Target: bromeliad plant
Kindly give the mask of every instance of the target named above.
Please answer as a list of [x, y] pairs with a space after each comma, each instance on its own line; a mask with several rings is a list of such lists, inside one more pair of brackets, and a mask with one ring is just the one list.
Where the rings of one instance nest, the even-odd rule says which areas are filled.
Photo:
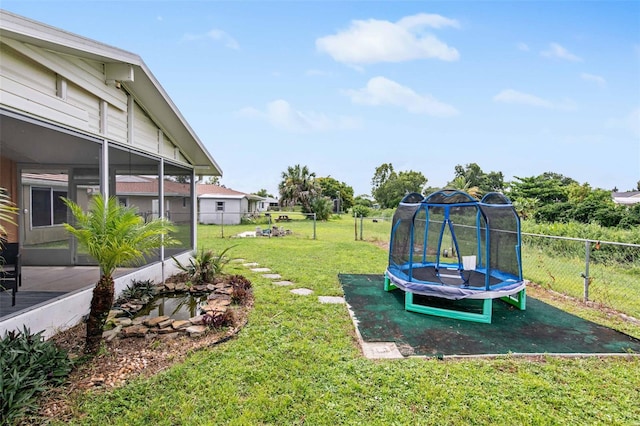
[[105, 198], [99, 194], [90, 200], [89, 209], [86, 213], [79, 205], [68, 199], [62, 198], [75, 218], [75, 226], [67, 223], [63, 225], [77, 240], [79, 244], [95, 259], [100, 267], [100, 279], [94, 288], [87, 326], [85, 352], [92, 355], [98, 351], [108, 313], [114, 301], [114, 283], [113, 274], [117, 267], [131, 265], [142, 262], [145, 256], [150, 254], [163, 245], [172, 245], [178, 242], [168, 234], [175, 229], [167, 219], [161, 218], [146, 222], [138, 215], [135, 208], [120, 205], [115, 197]]
[[225, 256], [228, 251], [235, 246], [230, 246], [218, 254], [211, 250], [202, 249], [199, 253], [194, 251], [193, 257], [189, 259], [189, 264], [183, 264], [176, 258], [172, 257], [177, 267], [186, 274], [192, 284], [196, 284], [211, 283], [218, 276], [222, 275], [224, 266], [225, 267], [231, 259]]

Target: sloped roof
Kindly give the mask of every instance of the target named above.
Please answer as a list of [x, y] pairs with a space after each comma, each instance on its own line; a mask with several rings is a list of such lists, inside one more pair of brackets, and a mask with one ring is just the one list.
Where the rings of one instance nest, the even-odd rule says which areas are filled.
[[640, 191], [629, 191], [625, 192], [613, 192], [612, 197], [615, 203], [622, 204], [635, 204], [640, 203]]
[[0, 9], [0, 38], [8, 38], [55, 52], [110, 64], [125, 64], [133, 67], [134, 75], [132, 81], [121, 81], [122, 86], [137, 100], [139, 104], [173, 141], [180, 149], [183, 154], [196, 169], [197, 174], [218, 176], [222, 176], [222, 170], [212, 157], [186, 120], [142, 59], [136, 54], [41, 23]]
[[237, 199], [246, 198], [250, 200], [262, 200], [265, 198], [252, 194], [248, 194], [220, 186], [211, 184], [197, 184], [197, 192], [198, 198], [218, 198]]

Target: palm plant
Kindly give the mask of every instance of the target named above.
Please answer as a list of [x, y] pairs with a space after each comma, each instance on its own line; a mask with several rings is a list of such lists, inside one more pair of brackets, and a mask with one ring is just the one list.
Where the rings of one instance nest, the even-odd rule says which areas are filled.
[[[1, 249], [2, 242], [6, 234], [6, 229], [3, 224], [3, 220], [6, 223], [15, 225], [14, 217], [17, 213], [17, 209], [14, 204], [11, 200], [5, 188], [0, 187], [0, 247]], [[3, 269], [4, 260], [0, 255], [0, 273]]]
[[163, 245], [171, 245], [178, 242], [168, 235], [176, 229], [166, 219], [160, 218], [145, 223], [142, 217], [138, 216], [135, 208], [121, 206], [115, 197], [106, 199], [100, 194], [90, 200], [88, 212], [84, 212], [80, 206], [69, 199], [62, 198], [75, 218], [75, 226], [65, 223], [65, 227], [77, 240], [79, 245], [87, 251], [97, 262], [100, 268], [100, 279], [94, 288], [86, 332], [85, 353], [95, 354], [99, 348], [106, 319], [114, 300], [114, 285], [113, 274], [117, 267], [141, 263], [145, 257]]
[[213, 283], [214, 278], [222, 274], [224, 268], [230, 260], [226, 255], [229, 250], [236, 246], [229, 246], [220, 253], [216, 253], [212, 250], [201, 249], [200, 253], [194, 252], [193, 257], [189, 259], [189, 265], [183, 264], [176, 258], [172, 257], [177, 267], [184, 272], [185, 272], [193, 284]]
[[282, 172], [282, 180], [279, 185], [280, 199], [282, 204], [291, 206], [300, 203], [304, 212], [312, 212], [311, 201], [319, 195], [321, 191], [319, 184], [315, 180], [316, 176], [315, 173], [310, 172], [307, 166], [302, 166], [298, 165], [288, 167], [286, 172]]

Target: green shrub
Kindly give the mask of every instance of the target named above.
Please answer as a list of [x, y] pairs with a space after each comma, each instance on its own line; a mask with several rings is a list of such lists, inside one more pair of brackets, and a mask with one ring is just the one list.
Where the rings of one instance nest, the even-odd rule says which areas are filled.
[[68, 359], [67, 353], [61, 350], [52, 342], [44, 340], [41, 336], [42, 332], [31, 335], [26, 326], [22, 332], [9, 331], [0, 342], [0, 424], [13, 424], [30, 410], [35, 408], [35, 399], [46, 387], [63, 383], [72, 368], [72, 361]]
[[225, 248], [221, 253], [217, 254], [212, 250], [201, 249], [199, 253], [195, 251], [193, 257], [189, 259], [189, 265], [184, 265], [174, 257], [172, 257], [177, 267], [181, 270], [186, 273], [190, 281], [194, 284], [199, 284], [212, 282], [215, 277], [221, 275], [225, 266], [231, 260], [224, 254], [235, 246]]
[[353, 216], [356, 217], [366, 217], [370, 215], [371, 210], [369, 207], [362, 205], [357, 205], [353, 206], [351, 211]]
[[131, 284], [124, 289], [118, 299], [117, 303], [121, 303], [125, 301], [133, 300], [134, 299], [142, 301], [146, 303], [149, 300], [155, 295], [156, 290], [156, 286], [152, 280], [132, 280]]

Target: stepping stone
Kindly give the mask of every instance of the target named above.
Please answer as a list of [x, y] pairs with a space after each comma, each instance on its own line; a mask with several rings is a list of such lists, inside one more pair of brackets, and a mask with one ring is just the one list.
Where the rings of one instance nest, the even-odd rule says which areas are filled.
[[404, 358], [398, 349], [394, 342], [361, 342], [361, 345], [364, 356], [369, 359], [391, 359]]
[[343, 297], [335, 296], [319, 296], [318, 298], [320, 303], [331, 304], [343, 304], [345, 303], [345, 299]]
[[284, 280], [282, 281], [277, 281], [273, 282], [274, 285], [281, 286], [289, 286], [293, 284], [293, 282]]
[[270, 279], [280, 279], [281, 277], [281, 275], [279, 274], [263, 274], [262, 277]]
[[299, 289], [295, 289], [291, 290], [291, 293], [299, 295], [309, 295], [313, 293], [313, 290], [304, 288], [297, 288]]
[[242, 263], [246, 261], [245, 259], [239, 258], [235, 258], [237, 259], [233, 259], [229, 262], [232, 263]]
[[254, 267], [259, 266], [259, 264], [255, 262], [250, 262], [252, 263], [244, 263], [243, 266], [248, 267]]
[[250, 270], [253, 272], [267, 272], [271, 271], [271, 269], [264, 267], [262, 268], [251, 268]]

